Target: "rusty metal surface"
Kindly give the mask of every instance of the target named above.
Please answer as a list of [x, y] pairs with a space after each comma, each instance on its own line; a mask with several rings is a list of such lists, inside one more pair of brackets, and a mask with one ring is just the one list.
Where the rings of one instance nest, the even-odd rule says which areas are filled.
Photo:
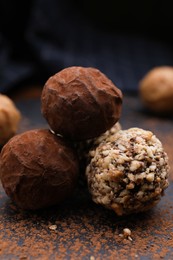
[[[60, 259], [82, 259], [86, 260], [103, 259], [173, 259], [173, 185], [172, 181], [173, 175], [172, 169], [173, 155], [173, 117], [160, 117], [146, 112], [142, 107], [138, 97], [125, 95], [122, 114], [120, 122], [123, 129], [134, 127], [139, 127], [153, 131], [156, 135], [161, 140], [170, 159], [171, 172], [170, 173], [170, 184], [159, 204], [153, 209], [145, 213], [123, 217], [117, 217], [114, 212], [103, 208], [97, 205], [92, 202], [86, 188], [81, 189], [74, 194], [71, 199], [56, 207], [51, 208], [35, 212], [28, 212], [20, 211], [10, 200], [4, 192], [0, 185], [0, 259]], [[39, 98], [31, 99], [25, 100], [18, 100], [16, 104], [22, 112], [23, 117], [19, 131], [20, 133], [29, 129], [47, 127], [47, 125], [40, 112], [40, 102]], [[125, 239], [121, 235], [125, 227], [130, 229], [132, 233], [131, 236], [132, 240]]]

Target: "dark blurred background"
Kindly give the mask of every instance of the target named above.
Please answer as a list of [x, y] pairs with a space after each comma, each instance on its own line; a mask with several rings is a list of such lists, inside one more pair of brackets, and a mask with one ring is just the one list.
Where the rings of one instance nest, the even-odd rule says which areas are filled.
[[105, 1], [89, 0], [42, 0], [28, 1], [0, 0], [0, 92], [5, 93], [34, 85], [38, 85], [43, 86], [46, 80], [53, 74], [66, 67], [75, 65], [82, 66], [90, 66], [98, 68], [104, 73], [124, 92], [133, 92], [137, 91], [138, 83], [141, 78], [146, 72], [155, 66], [166, 65], [173, 65], [173, 44], [172, 39], [173, 25], [171, 1], [156, 1], [152, 0], [141, 1], [109, 0]]

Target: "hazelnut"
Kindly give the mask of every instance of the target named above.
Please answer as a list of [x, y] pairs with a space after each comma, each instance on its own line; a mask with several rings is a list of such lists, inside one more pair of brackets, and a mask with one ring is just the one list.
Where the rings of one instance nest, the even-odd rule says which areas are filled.
[[14, 103], [8, 96], [0, 94], [0, 145], [4, 145], [10, 138], [16, 134], [21, 118], [21, 114], [19, 110], [17, 108]]
[[42, 92], [41, 101], [41, 110], [51, 129], [56, 133], [60, 134], [68, 139], [77, 141], [95, 138], [109, 129], [119, 120], [122, 106], [122, 91], [116, 87], [111, 80], [107, 78], [104, 74], [97, 69], [93, 68], [87, 68], [74, 66], [72, 67], [66, 68], [49, 78], [45, 84]]
[[152, 111], [158, 113], [164, 113], [173, 111], [173, 67], [167, 66], [159, 66], [161, 67], [156, 67], [150, 70], [142, 79], [139, 83], [139, 89], [140, 97], [144, 105], [147, 108]]
[[35, 210], [51, 206], [63, 202], [67, 197], [71, 196], [76, 184], [78, 175], [78, 169], [79, 169], [77, 157], [73, 149], [60, 137], [53, 135], [48, 129], [38, 129], [34, 130], [30, 130], [21, 134], [19, 134], [11, 138], [3, 147], [0, 156], [0, 177], [4, 189], [6, 193], [20, 208], [28, 210]]

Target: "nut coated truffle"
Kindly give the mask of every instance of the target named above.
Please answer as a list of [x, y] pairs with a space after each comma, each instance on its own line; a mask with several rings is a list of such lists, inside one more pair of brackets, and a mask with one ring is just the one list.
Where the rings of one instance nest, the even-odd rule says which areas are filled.
[[142, 79], [139, 83], [139, 91], [141, 100], [146, 108], [156, 113], [160, 113], [162, 114], [173, 111], [173, 67], [167, 66], [159, 66], [161, 67], [156, 67], [150, 70]]
[[114, 141], [101, 143], [96, 149], [90, 152], [92, 159], [86, 170], [86, 174], [89, 190], [92, 196], [94, 202], [114, 211], [119, 216], [145, 211], [151, 208], [159, 202], [163, 194], [169, 183], [168, 179], [169, 171], [168, 157], [160, 141], [152, 132], [138, 128], [131, 128], [127, 130], [120, 130], [114, 137]]
[[47, 121], [50, 127], [54, 132], [63, 136], [66, 138], [77, 141], [95, 138], [109, 129], [119, 120], [121, 114], [122, 102], [122, 91], [116, 87], [110, 79], [97, 69], [88, 67], [89, 68], [74, 66], [72, 67], [68, 67], [57, 73], [48, 79], [43, 89], [41, 99], [41, 110], [44, 117]]
[[16, 134], [21, 118], [21, 114], [19, 110], [17, 108], [14, 103], [8, 96], [0, 94], [0, 146], [5, 144], [10, 138]]
[[47, 129], [38, 129], [34, 130], [31, 130], [15, 136], [8, 141], [2, 149], [0, 157], [0, 176], [3, 187], [6, 193], [20, 208], [28, 210], [35, 210], [54, 205], [60, 203], [72, 194], [78, 178], [78, 161], [74, 151], [72, 149], [62, 138], [54, 135]]

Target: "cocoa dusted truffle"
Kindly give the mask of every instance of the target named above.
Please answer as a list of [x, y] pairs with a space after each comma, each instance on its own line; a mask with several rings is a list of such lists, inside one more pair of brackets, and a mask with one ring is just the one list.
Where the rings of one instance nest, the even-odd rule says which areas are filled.
[[21, 114], [20, 112], [14, 103], [8, 96], [1, 94], [0, 95], [0, 146], [5, 144], [10, 138], [16, 134], [18, 129], [21, 118]]
[[60, 134], [66, 138], [77, 141], [95, 138], [109, 129], [119, 120], [121, 114], [122, 102], [122, 91], [114, 85], [112, 81], [96, 68], [86, 67], [74, 66], [72, 67], [68, 67], [57, 73], [48, 79], [43, 89], [41, 99], [41, 110], [44, 117], [47, 121], [51, 129], [56, 133]]
[[115, 135], [113, 140], [101, 143], [96, 147], [97, 148], [89, 153], [92, 158], [91, 161], [86, 170], [86, 174], [89, 190], [92, 196], [94, 202], [114, 211], [118, 216], [145, 211], [151, 208], [159, 202], [163, 194], [169, 183], [168, 181], [169, 171], [168, 157], [160, 141], [152, 132], [138, 128], [131, 128], [127, 130], [121, 130]]
[[30, 130], [21, 134], [19, 134], [11, 138], [8, 142], [2, 149], [0, 156], [0, 176], [3, 187], [6, 193], [20, 208], [28, 210], [35, 210], [51, 206], [63, 202], [67, 197], [71, 196], [77, 182], [79, 165], [78, 167], [78, 161], [74, 150], [60, 137], [55, 136], [48, 129], [38, 129], [34, 130]]

